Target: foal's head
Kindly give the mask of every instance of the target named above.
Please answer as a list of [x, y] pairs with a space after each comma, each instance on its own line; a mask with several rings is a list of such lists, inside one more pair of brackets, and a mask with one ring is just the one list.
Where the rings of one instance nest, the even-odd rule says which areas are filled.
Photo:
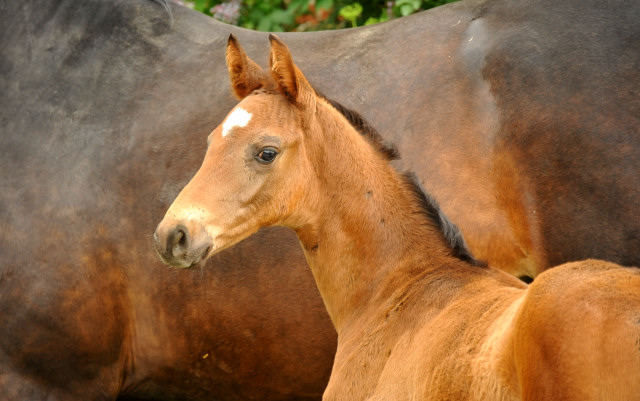
[[233, 36], [229, 38], [226, 57], [232, 88], [241, 101], [209, 136], [207, 153], [200, 169], [178, 196], [157, 228], [155, 235], [156, 249], [165, 262], [175, 266], [188, 267], [197, 263], [205, 257], [235, 244], [264, 226], [279, 224], [294, 226], [305, 222], [296, 222], [289, 212], [299, 203], [310, 201], [307, 183], [314, 174], [302, 144], [306, 133], [315, 125], [314, 118], [318, 97], [308, 82], [293, 62], [288, 49], [278, 38], [271, 35], [270, 70], [266, 72], [248, 58]]

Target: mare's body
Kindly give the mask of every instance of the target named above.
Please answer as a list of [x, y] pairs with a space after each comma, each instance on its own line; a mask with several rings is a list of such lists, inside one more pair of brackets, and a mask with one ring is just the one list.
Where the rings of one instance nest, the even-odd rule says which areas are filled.
[[440, 211], [435, 201], [389, 163], [392, 153], [362, 119], [348, 120], [332, 103], [318, 96], [292, 61], [288, 48], [276, 37], [271, 36], [270, 70], [264, 72], [248, 59], [233, 36], [229, 41], [226, 58], [232, 85], [241, 101], [209, 137], [209, 145], [201, 168], [174, 201], [154, 233], [158, 254], [173, 267], [188, 267], [237, 243], [262, 227], [281, 225], [295, 229], [325, 304], [338, 333], [338, 346], [331, 377], [322, 400], [413, 400], [422, 401], [453, 400], [495, 401], [520, 400], [640, 400], [640, 270], [597, 260], [569, 263], [545, 272], [528, 287], [503, 271], [485, 266], [472, 257], [458, 231]]
[[[194, 400], [219, 399], [318, 399], [327, 383], [337, 339], [294, 235], [286, 229], [265, 230], [192, 272], [166, 271], [152, 251], [150, 233], [172, 200], [200, 165], [206, 137], [233, 105], [222, 56], [229, 32], [234, 32], [254, 57], [264, 57], [266, 34], [224, 25], [185, 8], [173, 6], [173, 22], [163, 6], [148, 0], [0, 2], [0, 347], [0, 399], [84, 400], [123, 397]], [[640, 167], [638, 157], [639, 3], [610, 1], [604, 8], [577, 1], [500, 1], [456, 3], [404, 19], [355, 30], [284, 35], [315, 87], [362, 113], [403, 153], [403, 165], [415, 173], [462, 230], [475, 256], [518, 275], [532, 275], [560, 262], [594, 256], [627, 265], [639, 264], [637, 206]]]

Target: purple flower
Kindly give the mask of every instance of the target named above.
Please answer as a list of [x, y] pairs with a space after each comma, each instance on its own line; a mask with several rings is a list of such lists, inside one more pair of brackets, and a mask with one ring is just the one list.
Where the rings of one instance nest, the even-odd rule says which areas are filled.
[[242, 0], [230, 0], [230, 1], [219, 4], [211, 8], [210, 11], [214, 18], [227, 23], [236, 25], [240, 16], [240, 12]]

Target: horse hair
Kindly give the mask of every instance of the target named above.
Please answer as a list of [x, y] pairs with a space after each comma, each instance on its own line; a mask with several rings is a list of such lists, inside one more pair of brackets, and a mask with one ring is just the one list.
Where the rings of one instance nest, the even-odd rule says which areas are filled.
[[403, 174], [406, 184], [413, 190], [415, 195], [420, 201], [423, 211], [441, 232], [445, 240], [452, 251], [452, 255], [475, 266], [486, 267], [486, 262], [480, 261], [475, 258], [468, 247], [460, 229], [452, 222], [449, 219], [440, 208], [436, 200], [423, 189], [416, 175], [412, 172], [406, 172]]
[[351, 125], [372, 144], [377, 151], [382, 155], [384, 159], [389, 161], [399, 159], [399, 153], [397, 149], [394, 145], [384, 142], [382, 138], [374, 127], [370, 125], [362, 115], [355, 111], [347, 108], [341, 104], [335, 101], [320, 95], [348, 120]]
[[[407, 185], [411, 189], [420, 202], [423, 213], [427, 216], [428, 220], [434, 224], [435, 228], [439, 229], [452, 252], [452, 256], [467, 262], [475, 266], [486, 267], [486, 263], [475, 259], [468, 247], [459, 228], [443, 213], [435, 199], [423, 190], [416, 175], [411, 172], [406, 172], [402, 175]], [[366, 138], [385, 160], [391, 161], [399, 158], [399, 152], [395, 146], [384, 142], [382, 138], [375, 128], [370, 125], [362, 115], [355, 111], [347, 108], [338, 102], [329, 99], [318, 93], [318, 95], [322, 97], [347, 119], [350, 124], [362, 135]]]

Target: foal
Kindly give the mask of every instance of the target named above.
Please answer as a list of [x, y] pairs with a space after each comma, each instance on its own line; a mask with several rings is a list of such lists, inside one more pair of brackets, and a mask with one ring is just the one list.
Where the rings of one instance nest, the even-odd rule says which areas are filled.
[[155, 233], [156, 248], [163, 259], [173, 266], [188, 267], [236, 243], [265, 226], [282, 225], [295, 229], [338, 335], [338, 346], [331, 378], [324, 395], [325, 400], [640, 400], [640, 271], [594, 260], [567, 264], [544, 273], [529, 287], [504, 273], [476, 262], [467, 250], [457, 230], [408, 176], [399, 173], [388, 163], [393, 154], [358, 115], [346, 111], [317, 95], [294, 63], [287, 48], [276, 36], [271, 36], [270, 70], [266, 71], [250, 60], [232, 36], [227, 46], [227, 61], [232, 87], [241, 101], [210, 135], [207, 153], [200, 169], [170, 207]]

